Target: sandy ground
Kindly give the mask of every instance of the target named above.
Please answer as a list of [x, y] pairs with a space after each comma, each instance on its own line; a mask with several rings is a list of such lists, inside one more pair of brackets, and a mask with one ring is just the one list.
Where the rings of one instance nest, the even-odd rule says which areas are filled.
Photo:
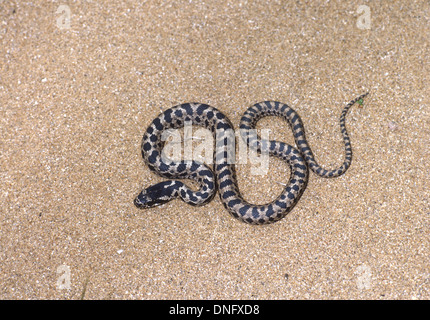
[[[428, 1], [308, 1], [304, 3], [289, 1], [47, 1], [2, 1], [0, 7], [0, 202], [0, 299], [421, 299], [430, 299], [429, 221], [430, 93], [430, 5]], [[217, 197], [207, 206], [194, 208], [178, 200], [144, 212], [135, 208], [132, 201], [142, 188], [163, 180], [145, 167], [140, 154], [141, 137], [152, 119], [172, 105], [193, 101], [207, 103], [222, 110], [236, 126], [247, 107], [262, 100], [275, 100], [290, 104], [301, 115], [309, 141], [319, 163], [330, 169], [341, 165], [344, 151], [337, 120], [343, 107], [350, 100], [369, 90], [362, 109], [354, 106], [347, 118], [354, 154], [352, 166], [343, 177], [328, 180], [311, 173], [308, 187], [297, 206], [280, 222], [265, 226], [249, 226], [230, 217]], [[267, 176], [253, 176], [249, 165], [238, 166], [240, 187], [246, 199], [259, 204], [274, 199], [290, 175], [287, 164], [271, 159]], [[266, 118], [259, 123], [260, 128], [270, 127], [278, 139], [293, 143], [292, 133], [280, 119]]]

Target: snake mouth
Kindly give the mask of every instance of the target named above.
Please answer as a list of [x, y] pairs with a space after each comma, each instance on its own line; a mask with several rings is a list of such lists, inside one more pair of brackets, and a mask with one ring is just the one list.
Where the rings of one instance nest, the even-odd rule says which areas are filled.
[[136, 207], [141, 209], [148, 208], [145, 204], [145, 203], [141, 201], [140, 196], [141, 195], [137, 196], [134, 200], [134, 204]]
[[134, 204], [137, 208], [141, 209], [145, 209], [157, 206], [156, 202], [155, 204], [147, 197], [141, 193], [134, 199]]

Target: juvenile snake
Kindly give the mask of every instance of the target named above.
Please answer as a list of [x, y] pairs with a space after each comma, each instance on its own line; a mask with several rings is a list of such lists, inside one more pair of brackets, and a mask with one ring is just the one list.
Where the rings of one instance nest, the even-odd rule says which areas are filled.
[[[289, 164], [291, 171], [289, 180], [282, 193], [273, 202], [262, 205], [251, 204], [244, 200], [240, 193], [237, 183], [234, 163], [228, 160], [227, 150], [230, 139], [222, 132], [233, 132], [233, 126], [227, 117], [219, 110], [206, 104], [194, 103], [187, 103], [175, 106], [165, 111], [153, 120], [143, 136], [141, 147], [142, 156], [149, 168], [165, 178], [172, 179], [192, 179], [198, 182], [199, 191], [194, 191], [179, 180], [171, 180], [158, 183], [145, 189], [135, 198], [134, 203], [138, 208], [150, 208], [167, 202], [175, 198], [179, 198], [189, 204], [197, 206], [210, 202], [218, 189], [222, 203], [232, 216], [244, 222], [251, 224], [264, 224], [276, 222], [284, 217], [298, 202], [306, 187], [308, 179], [308, 167], [319, 176], [328, 178], [342, 175], [349, 168], [352, 158], [351, 144], [345, 125], [345, 116], [352, 105], [357, 102], [361, 103], [368, 92], [347, 103], [340, 116], [340, 125], [345, 147], [345, 160], [339, 168], [332, 170], [326, 170], [317, 164], [306, 139], [303, 124], [298, 114], [287, 105], [279, 102], [267, 101], [258, 103], [249, 108], [242, 117], [240, 123], [241, 135], [248, 145], [260, 152], [265, 149], [271, 155], [281, 158]], [[213, 171], [205, 164], [192, 160], [173, 161], [164, 159], [161, 155], [164, 144], [162, 133], [168, 129], [178, 129], [190, 122], [194, 125], [201, 126], [210, 130], [217, 137], [215, 146]], [[258, 120], [266, 116], [279, 116], [287, 121], [292, 130], [297, 148], [282, 142], [260, 140], [253, 130]]]

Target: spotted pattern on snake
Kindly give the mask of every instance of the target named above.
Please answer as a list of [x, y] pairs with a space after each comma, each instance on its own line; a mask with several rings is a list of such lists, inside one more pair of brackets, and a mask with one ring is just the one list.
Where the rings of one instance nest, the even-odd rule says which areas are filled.
[[[285, 104], [273, 101], [266, 101], [255, 104], [246, 111], [240, 120], [240, 134], [249, 147], [261, 152], [266, 152], [287, 162], [291, 170], [289, 181], [280, 195], [273, 201], [267, 204], [259, 205], [252, 204], [244, 200], [239, 190], [236, 177], [235, 165], [229, 161], [227, 149], [230, 142], [226, 132], [234, 132], [233, 126], [227, 117], [219, 110], [206, 104], [196, 103], [187, 103], [175, 106], [165, 111], [153, 120], [143, 136], [141, 147], [143, 159], [150, 169], [162, 177], [169, 179], [192, 179], [198, 183], [199, 189], [195, 191], [179, 180], [170, 180], [158, 183], [145, 189], [135, 198], [134, 203], [138, 208], [149, 208], [157, 206], [179, 197], [186, 203], [197, 206], [203, 205], [211, 201], [218, 189], [222, 204], [232, 216], [246, 223], [258, 225], [272, 223], [278, 221], [287, 215], [298, 202], [307, 185], [309, 169], [321, 177], [337, 177], [345, 173], [352, 161], [352, 152], [350, 140], [345, 125], [345, 117], [351, 106], [357, 102], [361, 103], [368, 92], [347, 103], [340, 116], [340, 125], [345, 147], [345, 160], [339, 168], [332, 170], [327, 170], [318, 165], [306, 139], [303, 123], [298, 114], [292, 108]], [[162, 135], [166, 130], [182, 128], [187, 123], [209, 129], [216, 138], [214, 157], [213, 172], [208, 165], [192, 160], [173, 161], [162, 156], [162, 150], [164, 146]], [[286, 120], [292, 130], [297, 148], [283, 142], [268, 140], [261, 140], [254, 130], [257, 121], [266, 116], [278, 116]]]

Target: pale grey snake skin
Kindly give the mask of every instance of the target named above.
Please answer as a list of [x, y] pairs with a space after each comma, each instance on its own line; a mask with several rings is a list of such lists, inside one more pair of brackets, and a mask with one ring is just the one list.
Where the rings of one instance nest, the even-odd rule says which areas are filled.
[[[352, 153], [350, 140], [345, 125], [345, 116], [352, 105], [357, 102], [361, 103], [366, 93], [349, 102], [342, 111], [340, 118], [340, 125], [345, 147], [345, 159], [342, 165], [334, 170], [326, 170], [317, 164], [306, 139], [303, 124], [298, 114], [287, 105], [279, 102], [267, 101], [258, 103], [249, 108], [242, 117], [240, 123], [241, 135], [251, 148], [256, 148], [259, 153], [262, 147], [271, 155], [281, 158], [289, 164], [291, 171], [289, 180], [282, 193], [273, 202], [262, 205], [251, 204], [244, 200], [239, 191], [236, 178], [235, 165], [229, 161], [226, 150], [224, 146], [228, 147], [229, 141], [226, 136], [222, 139], [217, 138], [215, 147], [213, 171], [205, 164], [190, 160], [167, 161], [160, 156], [163, 148], [162, 133], [168, 129], [177, 129], [183, 127], [187, 122], [209, 129], [213, 134], [234, 129], [232, 124], [224, 114], [215, 108], [205, 104], [195, 103], [189, 103], [178, 105], [167, 110], [154, 119], [143, 136], [141, 148], [143, 158], [149, 168], [165, 178], [172, 179], [192, 179], [198, 182], [201, 189], [194, 191], [179, 180], [171, 180], [162, 182], [144, 189], [134, 200], [135, 205], [140, 208], [150, 208], [167, 202], [175, 198], [179, 198], [189, 204], [198, 206], [208, 203], [213, 197], [218, 189], [222, 203], [232, 216], [246, 223], [253, 224], [266, 224], [278, 221], [291, 211], [302, 195], [306, 187], [308, 179], [308, 168], [321, 177], [336, 177], [345, 173], [352, 161]], [[292, 129], [297, 149], [283, 142], [261, 140], [252, 131], [258, 120], [266, 116], [279, 116], [286, 120]]]

